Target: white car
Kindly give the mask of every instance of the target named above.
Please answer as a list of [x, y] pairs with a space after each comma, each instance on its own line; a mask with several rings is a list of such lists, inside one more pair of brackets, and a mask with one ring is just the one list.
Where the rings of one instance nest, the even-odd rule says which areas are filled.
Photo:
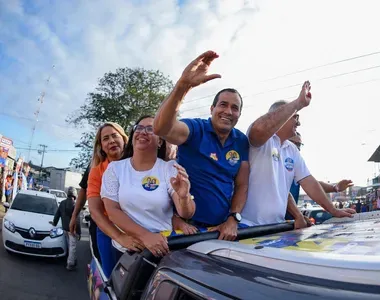
[[60, 202], [67, 199], [67, 195], [64, 191], [60, 190], [53, 189], [49, 189], [47, 192], [53, 195], [55, 195], [55, 196], [57, 200], [58, 204], [60, 204]]
[[2, 232], [4, 247], [8, 252], [13, 252], [28, 255], [46, 257], [64, 257], [67, 253], [67, 245], [65, 236], [60, 223], [55, 227], [49, 223], [53, 218], [58, 206], [55, 196], [45, 192], [34, 191], [30, 190], [22, 190], [17, 195], [9, 207], [8, 203], [4, 205], [9, 208], [3, 219]]

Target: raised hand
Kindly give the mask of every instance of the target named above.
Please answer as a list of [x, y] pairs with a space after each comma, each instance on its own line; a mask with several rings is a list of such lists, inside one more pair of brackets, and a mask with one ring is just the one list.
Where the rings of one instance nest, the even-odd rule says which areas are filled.
[[341, 192], [347, 189], [348, 187], [353, 186], [353, 184], [352, 180], [348, 180], [345, 179], [341, 180], [341, 181], [337, 183], [336, 187], [337, 187], [338, 192]]
[[188, 174], [187, 174], [185, 169], [181, 166], [176, 164], [174, 166], [177, 170], [177, 176], [170, 179], [171, 184], [174, 190], [178, 195], [180, 199], [184, 199], [188, 200], [188, 199], [190, 195], [189, 190], [190, 192], [190, 182], [188, 178]]
[[308, 106], [310, 104], [312, 96], [310, 90], [311, 90], [311, 86], [309, 81], [305, 81], [302, 87], [302, 89], [300, 93], [298, 98], [297, 98], [299, 110], [303, 108]]
[[213, 60], [219, 57], [219, 55], [213, 51], [207, 51], [199, 56], [188, 65], [183, 72], [181, 77], [179, 81], [190, 88], [195, 87], [206, 82], [217, 78], [221, 78], [221, 75], [217, 74], [213, 74], [209, 75], [207, 74], [210, 66]]

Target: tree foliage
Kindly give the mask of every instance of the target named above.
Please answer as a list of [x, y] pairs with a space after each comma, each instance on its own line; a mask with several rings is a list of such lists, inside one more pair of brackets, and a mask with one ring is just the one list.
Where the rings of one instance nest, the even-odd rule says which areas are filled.
[[105, 74], [99, 81], [98, 87], [93, 92], [89, 93], [85, 102], [78, 110], [74, 112], [67, 118], [67, 122], [76, 126], [89, 125], [90, 131], [84, 132], [80, 141], [74, 146], [81, 148], [79, 155], [71, 161], [71, 165], [77, 168], [86, 168], [91, 158], [93, 146], [93, 142], [97, 128], [105, 122], [116, 122], [128, 132], [138, 118], [143, 115], [154, 115], [160, 105], [173, 87], [172, 81], [159, 71], [146, 70], [141, 68], [118, 68], [114, 73], [110, 72]]

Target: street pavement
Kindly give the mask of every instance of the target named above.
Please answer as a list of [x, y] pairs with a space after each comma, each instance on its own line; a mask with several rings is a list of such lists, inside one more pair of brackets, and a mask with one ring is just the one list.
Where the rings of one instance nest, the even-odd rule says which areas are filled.
[[[87, 272], [87, 265], [90, 261], [91, 255], [89, 244], [88, 229], [83, 224], [82, 229], [82, 238], [78, 245], [77, 251], [78, 259], [78, 267], [76, 271], [67, 271], [65, 268], [65, 261], [61, 259], [49, 259], [11, 254], [7, 253], [3, 245], [1, 229], [0, 230], [0, 300], [19, 300], [23, 299], [34, 300], [62, 300], [71, 299], [69, 300], [89, 299], [87, 288], [86, 276]], [[3, 214], [0, 210], [0, 226], [2, 223], [2, 219]]]

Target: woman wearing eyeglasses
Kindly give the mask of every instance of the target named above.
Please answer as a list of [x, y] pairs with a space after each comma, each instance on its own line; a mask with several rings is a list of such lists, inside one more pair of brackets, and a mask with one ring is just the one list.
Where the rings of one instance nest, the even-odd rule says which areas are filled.
[[173, 206], [182, 218], [188, 219], [192, 217], [195, 211], [195, 204], [189, 192], [190, 184], [186, 171], [174, 161], [165, 161], [166, 151], [165, 141], [153, 134], [153, 116], [144, 116], [137, 121], [131, 132], [125, 153], [126, 159], [110, 163], [103, 176], [102, 183], [101, 196], [111, 221], [127, 234], [137, 239], [156, 256], [164, 256], [169, 250], [166, 238], [158, 232], [172, 229]]

